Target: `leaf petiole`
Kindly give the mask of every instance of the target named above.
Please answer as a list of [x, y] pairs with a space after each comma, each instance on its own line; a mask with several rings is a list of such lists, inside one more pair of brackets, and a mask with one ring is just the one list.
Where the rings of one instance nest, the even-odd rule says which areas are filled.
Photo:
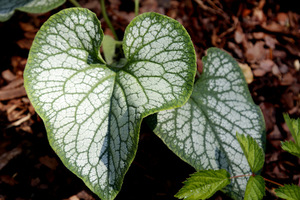
[[279, 186], [283, 187], [283, 185], [274, 181], [268, 179], [263, 177], [265, 181], [272, 183]]
[[251, 175], [249, 174], [245, 175], [239, 175], [228, 178], [231, 179], [244, 177], [247, 177], [254, 176], [252, 173]]
[[76, 1], [78, 0], [68, 0], [76, 7], [83, 7]]
[[135, 0], [135, 15], [136, 17], [139, 13], [139, 0]]
[[115, 40], [119, 40], [114, 28], [113, 27], [110, 20], [109, 20], [108, 16], [106, 12], [106, 9], [104, 0], [100, 0], [102, 14], [104, 18], [105, 21], [112, 32], [115, 38]]

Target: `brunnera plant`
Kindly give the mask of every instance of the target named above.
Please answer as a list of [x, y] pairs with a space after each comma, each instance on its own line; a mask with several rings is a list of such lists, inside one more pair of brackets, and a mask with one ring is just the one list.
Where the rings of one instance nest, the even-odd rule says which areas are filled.
[[[114, 43], [114, 48], [118, 42], [107, 38], [103, 49], [110, 49], [104, 54], [106, 61], [102, 58], [99, 50], [104, 37], [100, 23], [95, 14], [84, 8], [70, 8], [53, 15], [41, 28], [35, 37], [24, 73], [24, 84], [29, 98], [37, 112], [44, 121], [50, 144], [67, 168], [83, 180], [88, 187], [102, 199], [114, 199], [120, 190], [125, 175], [136, 154], [140, 128], [142, 119], [151, 114], [158, 113], [154, 118], [156, 123], [152, 124], [155, 132], [173, 152], [196, 169], [225, 169], [234, 174], [247, 173], [251, 171], [246, 158], [232, 132], [247, 132], [263, 147], [265, 134], [262, 113], [252, 100], [242, 73], [235, 60], [225, 52], [215, 48], [209, 49], [204, 60], [204, 72], [195, 83], [196, 65], [196, 57], [192, 42], [184, 27], [178, 22], [168, 17], [155, 13], [145, 13], [138, 16], [129, 24], [125, 31], [122, 46], [124, 57], [118, 61], [114, 60], [114, 49], [109, 48], [109, 43]], [[242, 199], [248, 179], [242, 179], [229, 184], [224, 191], [234, 198]]]
[[[282, 199], [292, 200], [296, 200], [300, 199], [300, 187], [296, 185], [292, 184], [281, 185], [281, 184], [275, 182], [262, 177], [259, 174], [264, 164], [265, 157], [263, 149], [258, 144], [251, 136], [247, 135], [247, 136], [237, 133], [236, 137], [241, 147], [251, 169], [251, 174], [244, 174], [235, 176], [231, 176], [229, 172], [224, 169], [216, 170], [201, 170], [191, 175], [184, 183], [184, 185], [175, 196], [180, 199], [191, 200], [206, 199], [210, 197], [219, 190], [223, 190], [233, 179], [238, 179], [244, 177], [249, 177], [245, 191], [244, 198], [246, 200], [261, 200], [265, 195], [265, 180], [279, 186], [275, 191], [275, 194]], [[295, 141], [282, 142], [282, 148], [288, 152], [300, 158], [299, 153], [300, 147], [299, 143], [300, 123], [300, 118], [296, 120], [291, 118], [286, 114], [284, 114], [285, 121]]]
[[29, 97], [37, 112], [44, 121], [51, 145], [66, 166], [84, 181], [88, 187], [103, 199], [113, 199], [120, 190], [123, 178], [131, 163], [136, 153], [140, 128], [142, 119], [146, 116], [165, 109], [169, 109], [183, 105], [188, 99], [192, 91], [196, 68], [196, 60], [193, 45], [186, 31], [177, 21], [155, 13], [147, 13], [139, 16], [130, 23], [124, 34], [123, 47], [126, 62], [116, 66], [108, 66], [101, 57], [99, 50], [103, 38], [103, 34], [100, 23], [95, 14], [86, 9], [70, 8], [53, 15], [41, 28], [37, 34], [29, 54], [28, 61], [24, 74], [24, 84]]
[[63, 4], [67, 0], [1, 0], [0, 3], [0, 22], [6, 21], [11, 18], [15, 11], [16, 10], [32, 13], [42, 13], [47, 12]]

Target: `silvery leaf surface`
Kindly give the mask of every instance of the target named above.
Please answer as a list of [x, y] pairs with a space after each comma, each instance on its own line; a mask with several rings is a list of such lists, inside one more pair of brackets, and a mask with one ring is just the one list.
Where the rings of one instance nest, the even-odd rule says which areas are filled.
[[[236, 132], [248, 134], [256, 140], [261, 147], [263, 145], [265, 136], [265, 129], [263, 116], [258, 106], [254, 104], [242, 73], [236, 61], [229, 55], [220, 49], [214, 48], [210, 48], [207, 52], [207, 56], [203, 58], [203, 73], [196, 82], [194, 87], [193, 94], [185, 105], [176, 109], [159, 112], [157, 116], [157, 125], [154, 131], [174, 153], [198, 170], [203, 169], [226, 169], [233, 176], [247, 174], [251, 174], [251, 170], [240, 146], [235, 136]], [[226, 192], [235, 199], [242, 199], [246, 186], [248, 178], [244, 177], [233, 180], [231, 184], [226, 188]]]
[[186, 31], [177, 21], [155, 13], [145, 13], [135, 18], [126, 29], [123, 43], [123, 47], [126, 60], [121, 66], [110, 67], [104, 62], [99, 53], [100, 46], [103, 39], [103, 34], [100, 23], [95, 14], [86, 9], [73, 8], [62, 11], [54, 15], [42, 26], [33, 43], [24, 74], [25, 88], [34, 107], [45, 123], [50, 144], [67, 167], [84, 181], [86, 185], [102, 199], [114, 199], [121, 187], [125, 175], [136, 153], [141, 123], [142, 119], [146, 116], [162, 110], [180, 106], [186, 102], [191, 94], [196, 70], [195, 54], [192, 43]]
[[66, 0], [1, 0], [0, 3], [0, 22], [8, 20], [14, 14], [15, 10], [18, 10], [31, 13], [42, 13], [47, 12], [63, 4]]

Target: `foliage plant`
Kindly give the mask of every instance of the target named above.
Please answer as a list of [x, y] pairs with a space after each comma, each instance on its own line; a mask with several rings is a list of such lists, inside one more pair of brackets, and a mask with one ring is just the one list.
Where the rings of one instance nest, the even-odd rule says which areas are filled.
[[6, 21], [11, 18], [12, 15], [14, 14], [15, 10], [32, 13], [42, 13], [47, 12], [63, 4], [67, 0], [1, 0], [0, 3], [0, 22]]
[[[216, 190], [225, 187], [224, 191], [236, 199], [241, 199], [246, 190], [247, 176], [228, 181], [229, 174], [238, 175], [260, 170], [261, 163], [254, 159], [253, 165], [249, 165], [243, 151], [247, 144], [241, 147], [233, 132], [245, 132], [252, 136], [260, 148], [264, 146], [265, 134], [264, 121], [259, 107], [254, 104], [240, 68], [235, 60], [227, 53], [217, 48], [210, 48], [203, 59], [204, 71], [196, 81], [196, 55], [190, 36], [180, 23], [168, 17], [155, 13], [144, 13], [133, 19], [125, 30], [123, 41], [103, 35], [100, 23], [95, 14], [85, 8], [72, 8], [63, 10], [49, 18], [40, 29], [33, 42], [24, 73], [24, 84], [29, 98], [37, 112], [44, 121], [50, 144], [67, 168], [84, 181], [86, 185], [102, 199], [114, 199], [120, 190], [125, 175], [136, 154], [141, 123], [144, 118], [154, 113], [149, 120], [154, 131], [176, 155], [199, 171], [195, 178], [210, 182], [212, 189]], [[103, 41], [104, 60], [99, 50]], [[210, 195], [202, 187], [202, 191], [207, 199]], [[119, 56], [116, 56], [116, 50], [120, 46]], [[252, 182], [260, 182], [256, 176]], [[211, 171], [200, 173], [205, 169]], [[195, 198], [199, 198], [195, 193]]]
[[148, 13], [140, 15], [129, 24], [124, 35], [123, 48], [126, 61], [112, 65], [107, 65], [98, 52], [103, 38], [103, 34], [100, 23], [95, 14], [86, 9], [72, 8], [62, 11], [52, 16], [41, 28], [37, 34], [30, 51], [26, 68], [24, 74], [24, 83], [29, 97], [37, 112], [44, 121], [51, 145], [66, 166], [84, 181], [88, 187], [103, 199], [113, 199], [120, 190], [123, 178], [131, 163], [136, 153], [140, 128], [142, 119], [148, 115], [165, 109], [169, 109], [183, 105], [188, 99], [192, 91], [196, 68], [196, 60], [193, 45], [186, 31], [177, 21], [155, 13]]
[[[237, 133], [236, 136], [239, 143], [245, 155], [252, 172], [250, 175], [240, 175], [231, 177], [229, 172], [223, 169], [219, 170], [201, 170], [193, 174], [184, 182], [184, 186], [180, 190], [175, 196], [181, 199], [191, 200], [206, 199], [212, 196], [216, 192], [223, 189], [226, 186], [234, 179], [238, 179], [242, 177], [250, 177], [248, 180], [244, 196], [244, 200], [261, 200], [265, 194], [265, 181], [269, 181], [280, 186], [275, 191], [276, 195], [282, 199], [293, 200], [300, 200], [300, 187], [293, 184], [282, 185], [273, 181], [266, 179], [259, 175], [259, 173], [264, 164], [264, 151], [252, 137], [248, 135], [246, 136]], [[290, 153], [299, 157], [299, 143], [298, 139], [300, 131], [300, 118], [296, 120], [290, 119], [288, 115], [284, 113], [284, 118], [295, 141], [295, 143], [291, 141], [287, 142], [282, 142], [282, 148]]]

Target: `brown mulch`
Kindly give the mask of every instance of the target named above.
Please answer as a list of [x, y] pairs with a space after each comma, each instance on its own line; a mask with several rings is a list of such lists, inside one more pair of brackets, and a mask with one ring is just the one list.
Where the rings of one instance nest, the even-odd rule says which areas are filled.
[[[243, 69], [248, 82], [250, 91], [256, 104], [260, 106], [265, 118], [267, 132], [266, 151], [266, 160], [262, 173], [264, 177], [282, 184], [291, 183], [300, 185], [300, 159], [283, 151], [280, 146], [280, 141], [291, 140], [291, 136], [283, 119], [282, 113], [289, 113], [292, 118], [300, 117], [300, 13], [296, 1], [288, 0], [248, 0], [244, 1], [232, 0], [143, 0], [140, 4], [140, 13], [152, 11], [167, 15], [179, 21], [188, 31], [194, 43], [198, 59], [198, 70], [202, 72], [202, 63], [200, 59], [204, 55], [207, 48], [214, 46], [224, 49], [235, 58]], [[68, 2], [62, 6], [48, 13], [36, 15], [18, 12], [8, 21], [0, 24], [0, 38], [2, 50], [0, 57], [1, 62], [0, 91], [0, 200], [55, 199], [84, 200], [99, 199], [77, 177], [67, 170], [49, 146], [46, 133], [42, 122], [35, 112], [26, 95], [23, 84], [23, 71], [26, 64], [29, 50], [36, 33], [44, 22], [53, 14], [72, 5]], [[178, 158], [143, 124], [140, 137], [139, 147], [136, 157], [125, 178], [122, 189], [116, 199], [176, 199], [172, 196], [182, 187], [182, 182], [195, 170]], [[107, 0], [107, 12], [120, 38], [122, 38], [125, 28], [134, 17], [134, 0]], [[101, 21], [105, 34], [111, 34], [102, 17], [98, 0], [80, 0], [81, 5], [90, 9], [95, 12]], [[267, 183], [267, 195], [264, 199], [275, 199], [274, 190], [277, 186], [273, 184]], [[228, 199], [221, 193], [217, 193], [212, 199]]]

